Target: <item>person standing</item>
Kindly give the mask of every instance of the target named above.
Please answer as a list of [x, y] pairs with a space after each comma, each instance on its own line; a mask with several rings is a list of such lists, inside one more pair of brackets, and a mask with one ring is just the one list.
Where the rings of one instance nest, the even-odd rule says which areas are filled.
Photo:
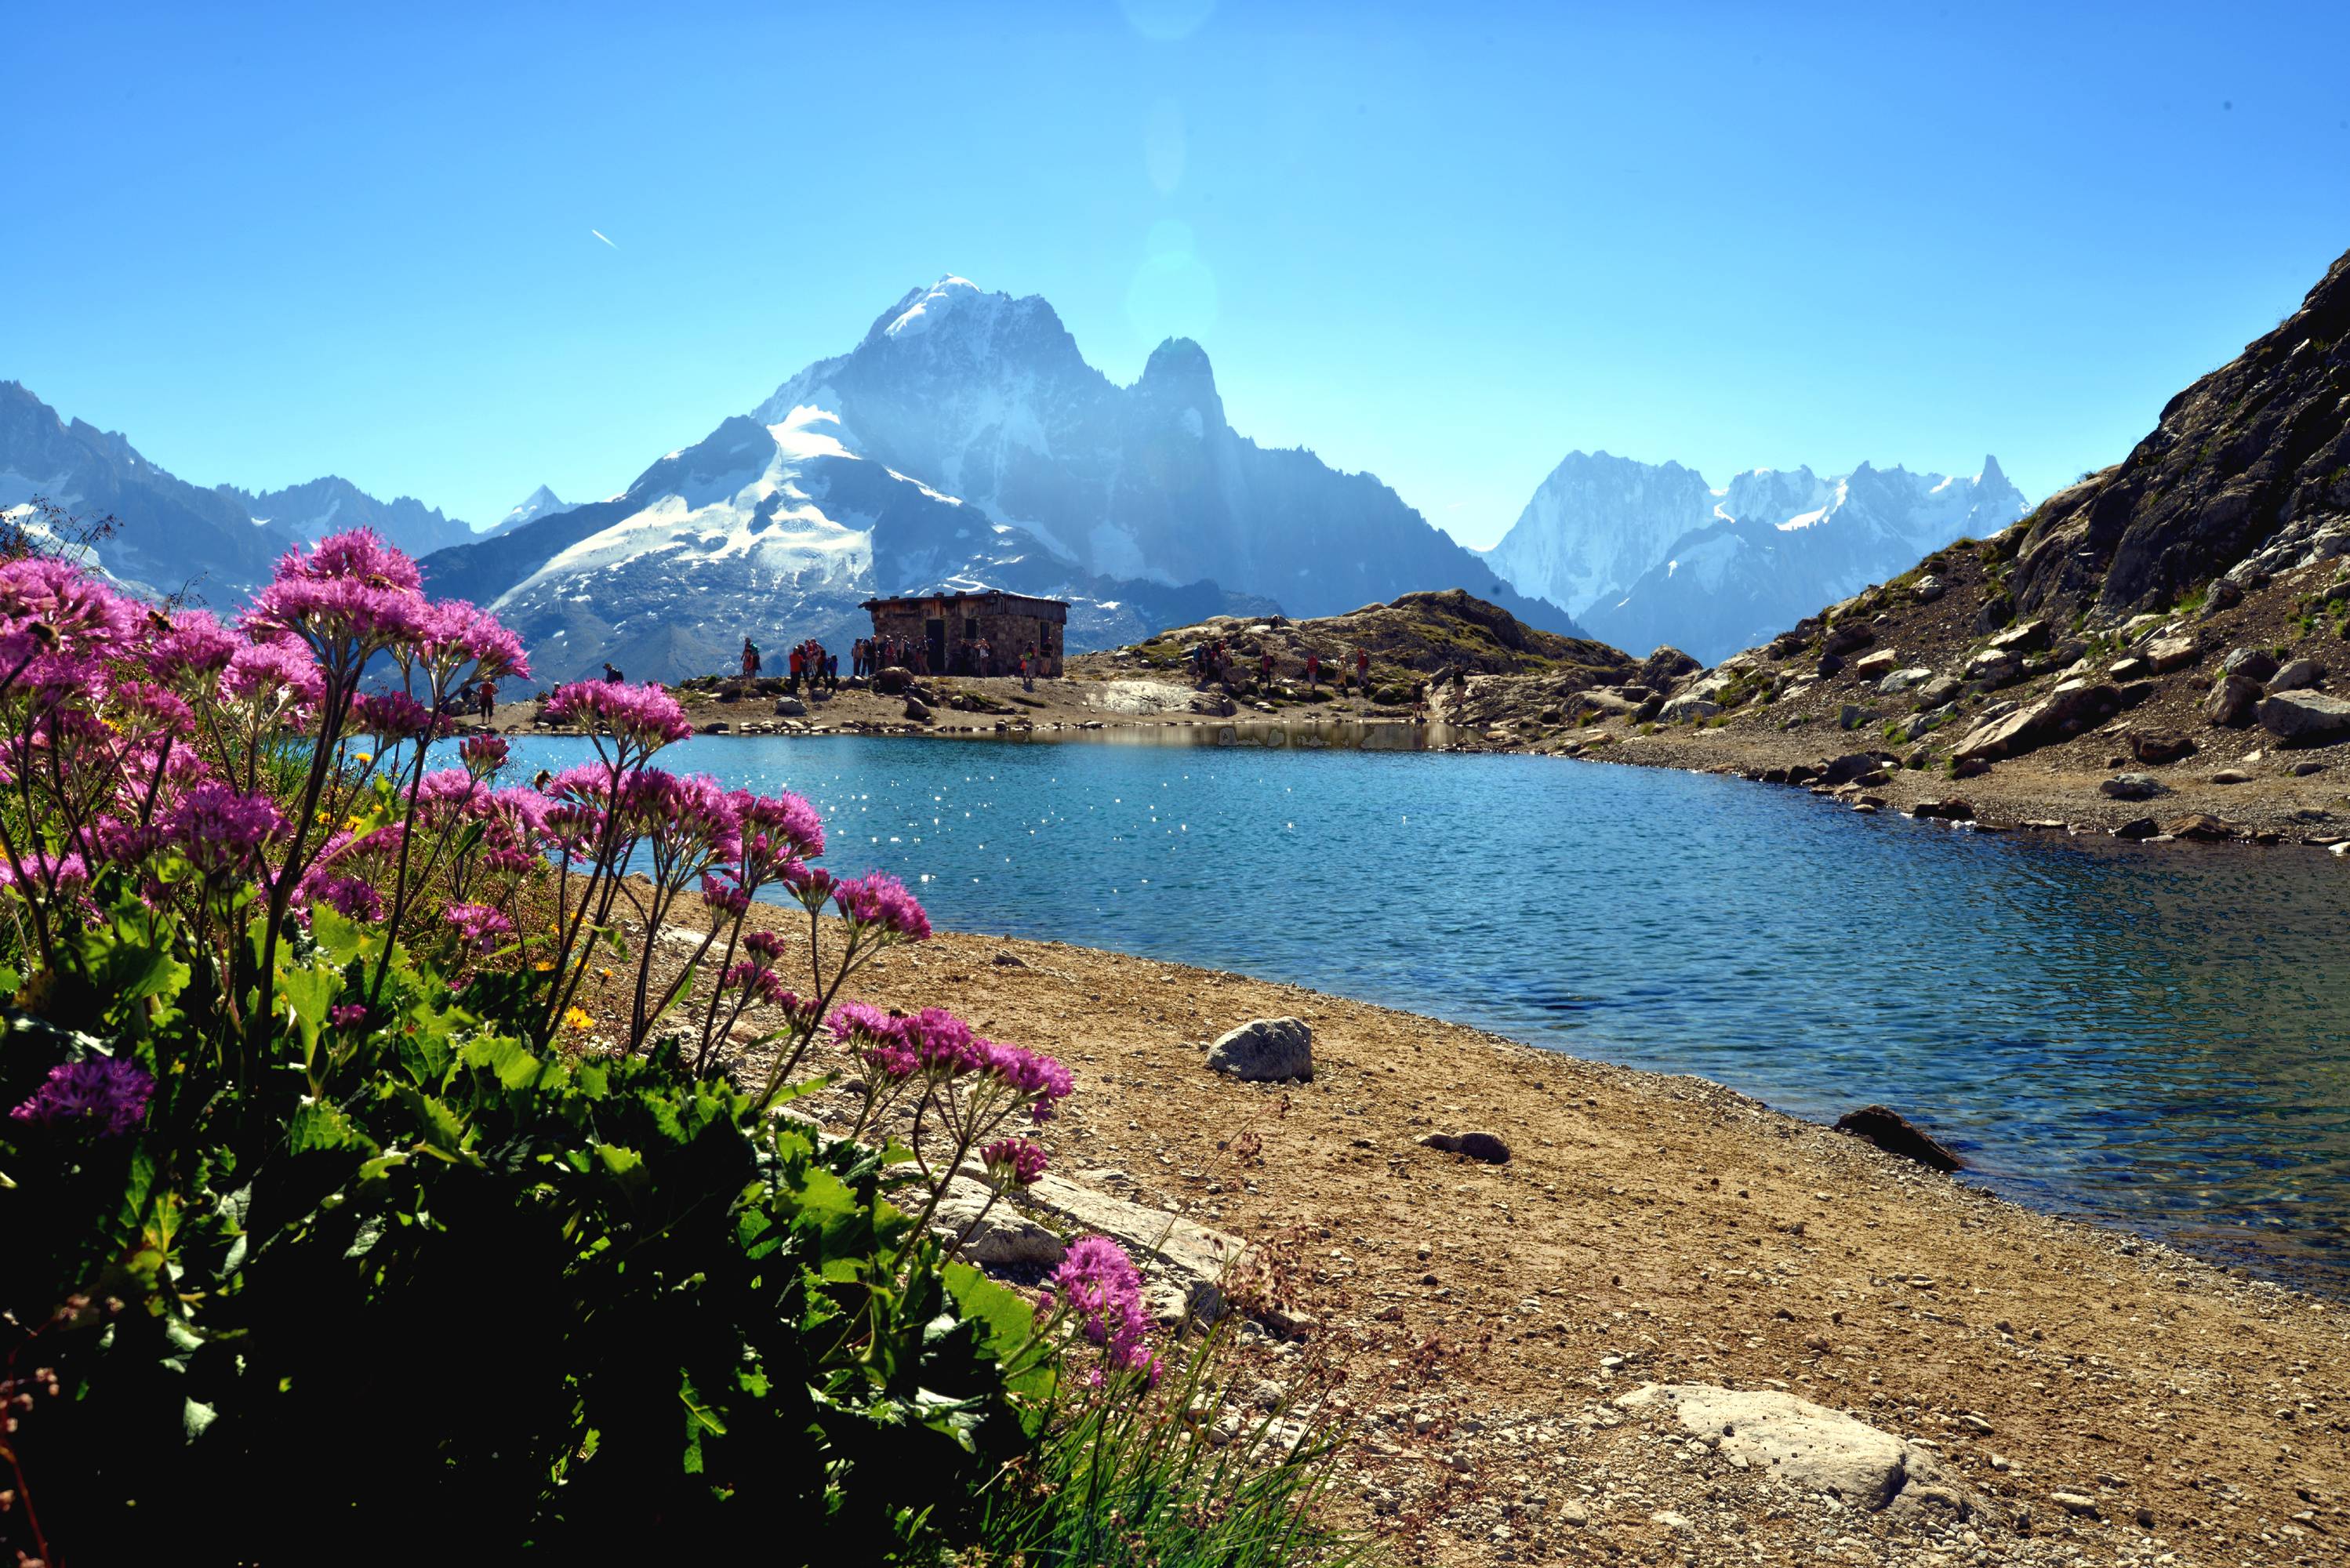
[[1260, 691], [1268, 694], [1271, 691], [1275, 666], [1275, 658], [1268, 647], [1261, 652], [1259, 663], [1260, 672]]
[[1318, 652], [1309, 649], [1305, 659], [1305, 668], [1310, 691], [1317, 690], [1320, 666], [1320, 658]]
[[787, 691], [797, 696], [804, 668], [804, 654], [796, 645], [789, 651], [788, 661]]
[[477, 693], [479, 715], [485, 723], [494, 720], [496, 698], [496, 687], [494, 680], [485, 679], [480, 682]]
[[620, 670], [609, 661], [605, 661], [603, 668], [605, 683], [622, 683], [624, 679]]
[[760, 653], [751, 638], [746, 635], [743, 641], [741, 656], [741, 673], [744, 679], [756, 678], [760, 668]]
[[1367, 701], [1369, 690], [1368, 681], [1371, 660], [1367, 649], [1358, 645], [1355, 650], [1357, 680], [1359, 693]]

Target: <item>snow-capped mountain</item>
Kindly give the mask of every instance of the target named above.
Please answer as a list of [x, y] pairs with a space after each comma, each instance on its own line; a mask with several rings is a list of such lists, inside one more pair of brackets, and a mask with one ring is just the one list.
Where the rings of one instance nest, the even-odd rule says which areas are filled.
[[1972, 479], [1861, 466], [1849, 475], [1821, 477], [1808, 468], [1747, 470], [1719, 489], [1679, 463], [1648, 464], [1604, 453], [1570, 453], [1543, 483], [1514, 525], [1487, 556], [1493, 568], [1523, 592], [1549, 598], [1580, 618], [1594, 636], [1636, 652], [1669, 642], [1709, 661], [1767, 639], [1817, 607], [1912, 566], [1918, 556], [1964, 535], [1987, 536], [2022, 515], [2028, 505], [1991, 457]]
[[1607, 453], [1570, 452], [1538, 487], [1513, 527], [1489, 553], [1491, 567], [1521, 591], [1545, 598], [1577, 615], [1627, 589], [1680, 535], [1703, 524], [1716, 498], [1700, 474], [1676, 462], [1650, 464]]
[[542, 517], [570, 510], [570, 504], [562, 501], [548, 486], [542, 484], [536, 489], [529, 497], [508, 511], [494, 524], [479, 532], [484, 536], [506, 533]]
[[1760, 644], [1817, 609], [1909, 568], [1922, 556], [1961, 537], [1985, 537], [2007, 526], [2029, 509], [2025, 499], [1990, 456], [1972, 478], [1860, 466], [1848, 475], [1823, 479], [1806, 468], [1742, 472], [1714, 495], [1711, 521], [1673, 541], [1659, 558], [1615, 597], [1592, 606], [1586, 617], [1594, 635], [1628, 649], [1676, 645], [1711, 664], [1737, 650]]
[[101, 431], [76, 418], [69, 424], [19, 382], [0, 380], [0, 510], [16, 514], [38, 496], [87, 521], [111, 514], [118, 527], [96, 547], [100, 566], [129, 586], [158, 596], [186, 591], [219, 606], [233, 605], [266, 579], [276, 558], [296, 541], [291, 531], [269, 524], [257, 527], [236, 497], [186, 483], [148, 461], [120, 433]]
[[1230, 430], [1203, 351], [1185, 339], [1161, 344], [1135, 386], [1121, 389], [1090, 367], [1045, 301], [989, 294], [954, 277], [910, 292], [878, 318], [854, 351], [803, 369], [754, 412], [656, 462], [619, 497], [545, 515], [425, 560], [431, 591], [490, 605], [525, 637], [546, 680], [592, 672], [608, 658], [632, 677], [673, 677], [727, 667], [746, 634], [770, 648], [815, 634], [837, 646], [870, 625], [856, 605], [870, 595], [986, 586], [1069, 599], [1068, 647], [1107, 647], [1226, 609], [1322, 614], [1426, 587], [1464, 587], [1549, 629], [1574, 629], [1565, 612], [1501, 587], [1480, 557], [1459, 547], [1371, 476], [1339, 474], [1305, 452], [1264, 451]]
[[229, 485], [218, 486], [220, 492], [236, 501], [256, 523], [279, 525], [307, 543], [356, 527], [366, 527], [403, 550], [418, 556], [476, 536], [470, 525], [406, 495], [381, 502], [339, 476], [328, 475], [298, 485], [257, 494]]
[[1275, 599], [1293, 616], [1333, 614], [1419, 588], [1462, 587], [1487, 597], [1500, 588], [1505, 607], [1531, 624], [1565, 632], [1572, 623], [1554, 606], [1525, 601], [1498, 584], [1482, 558], [1458, 545], [1371, 475], [1336, 472], [1307, 451], [1263, 450], [1229, 427], [1206, 352], [1187, 338], [1162, 342], [1134, 385], [1122, 389], [1088, 365], [1049, 304], [1036, 296], [1015, 299], [952, 276], [910, 293], [880, 316], [854, 351], [811, 366], [782, 386], [753, 416], [772, 425], [805, 406], [837, 415], [844, 441], [861, 454], [963, 501], [1035, 538], [1046, 551], [1089, 573], [1173, 584], [1202, 579]]

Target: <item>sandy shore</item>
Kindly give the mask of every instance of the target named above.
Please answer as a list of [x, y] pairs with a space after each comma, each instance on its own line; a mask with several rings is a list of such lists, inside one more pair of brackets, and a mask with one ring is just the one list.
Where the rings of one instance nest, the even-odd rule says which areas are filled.
[[[1246, 1328], [1242, 1380], [1274, 1399], [1339, 1398], [1357, 1417], [1334, 1511], [1386, 1540], [1398, 1562], [2335, 1563], [2350, 1532], [2350, 1313], [2127, 1235], [2038, 1215], [1708, 1083], [1586, 1063], [1435, 1021], [1287, 986], [1057, 944], [947, 933], [885, 958], [858, 985], [875, 1002], [956, 1008], [989, 1034], [1052, 1050], [1076, 1069], [1079, 1090], [1046, 1133], [1056, 1169], [1238, 1235], [1279, 1263], [1292, 1334]], [[1767, 1479], [1617, 1398], [1650, 1381], [1785, 1390], [1898, 1436], [1937, 1479], [1877, 1512]], [[1247, 1019], [1303, 1017], [1315, 1032], [1311, 1085], [1245, 1085], [1205, 1070], [1203, 1044]], [[1430, 1132], [1499, 1134], [1513, 1158], [1490, 1166], [1422, 1146]]]

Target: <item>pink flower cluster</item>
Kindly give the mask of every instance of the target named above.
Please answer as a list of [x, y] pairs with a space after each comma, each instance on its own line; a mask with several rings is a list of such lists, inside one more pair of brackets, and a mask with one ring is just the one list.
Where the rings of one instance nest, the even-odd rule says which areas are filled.
[[458, 934], [463, 944], [474, 951], [488, 952], [515, 933], [513, 919], [497, 909], [476, 904], [454, 904], [445, 909], [444, 917]]
[[12, 1119], [52, 1128], [93, 1127], [100, 1137], [120, 1136], [132, 1130], [143, 1117], [156, 1084], [151, 1075], [134, 1062], [120, 1058], [92, 1057], [55, 1066], [33, 1095], [9, 1113]]
[[982, 1163], [997, 1181], [1024, 1187], [1032, 1185], [1041, 1179], [1048, 1164], [1046, 1151], [1033, 1139], [1023, 1137], [1004, 1137], [984, 1146], [980, 1151]]
[[611, 736], [619, 744], [621, 757], [641, 757], [691, 735], [693, 730], [678, 701], [659, 684], [631, 686], [617, 682], [582, 681], [557, 686], [546, 705], [544, 717], [555, 723], [577, 725], [598, 736]]
[[931, 931], [925, 911], [897, 877], [877, 870], [858, 878], [833, 883], [830, 889], [832, 903], [853, 926], [898, 940], [919, 941], [928, 940]]
[[1105, 1236], [1085, 1236], [1071, 1243], [1045, 1292], [1042, 1303], [1048, 1312], [1062, 1303], [1076, 1317], [1082, 1335], [1104, 1350], [1104, 1364], [1114, 1370], [1140, 1372], [1154, 1386], [1160, 1373], [1159, 1359], [1147, 1346], [1148, 1320], [1142, 1307], [1139, 1272], [1123, 1250]]

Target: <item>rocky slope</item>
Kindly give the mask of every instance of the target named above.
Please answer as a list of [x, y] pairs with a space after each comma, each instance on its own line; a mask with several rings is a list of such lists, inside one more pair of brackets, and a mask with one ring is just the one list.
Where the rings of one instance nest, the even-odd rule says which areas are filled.
[[1972, 479], [1862, 465], [1848, 474], [1821, 477], [1808, 468], [1747, 470], [1717, 490], [1688, 468], [1575, 452], [1548, 476], [1490, 558], [1495, 570], [1523, 592], [1544, 596], [1578, 616], [1591, 635], [1636, 651], [1670, 643], [1713, 659], [1776, 634], [1823, 603], [1849, 595], [1960, 536], [1993, 533], [2023, 514], [2026, 503], [1991, 457]]
[[[1189, 679], [1188, 649], [1224, 642], [1232, 667], [1231, 682], [1207, 681], [1202, 695], [1208, 711], [1229, 711], [1231, 694], [1270, 700], [1276, 706], [1325, 700], [1306, 688], [1305, 661], [1309, 651], [1321, 656], [1325, 694], [1354, 669], [1355, 649], [1372, 655], [1368, 696], [1389, 707], [1410, 708], [1430, 690], [1475, 675], [1508, 678], [1527, 691], [1578, 691], [1611, 683], [1666, 679], [1695, 667], [1695, 661], [1667, 649], [1648, 667], [1605, 644], [1531, 628], [1498, 606], [1454, 589], [1409, 594], [1344, 614], [1297, 621], [1284, 617], [1219, 617], [1162, 631], [1146, 642], [1072, 662], [1071, 674], [1082, 680], [1157, 670]], [[1261, 659], [1269, 651], [1275, 660], [1273, 680], [1263, 680]]]

